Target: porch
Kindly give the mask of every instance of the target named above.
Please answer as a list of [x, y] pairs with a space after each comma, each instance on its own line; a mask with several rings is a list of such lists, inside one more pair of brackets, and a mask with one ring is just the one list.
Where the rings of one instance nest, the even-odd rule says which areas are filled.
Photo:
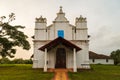
[[54, 53], [55, 55], [55, 59], [54, 68], [66, 68], [66, 53], [65, 49], [61, 47], [57, 48], [56, 47], [59, 45], [63, 45], [67, 48], [72, 51], [73, 55], [72, 58], [73, 56], [72, 60], [73, 58], [73, 72], [77, 72], [76, 57], [77, 50], [78, 51], [82, 49], [80, 48], [74, 44], [67, 40], [63, 38], [59, 37], [54, 40], [46, 44], [39, 48], [39, 50], [45, 51], [44, 52], [44, 60], [45, 58], [44, 67], [44, 72], [47, 72], [48, 68], [47, 70], [49, 61], [48, 60], [47, 61], [48, 57], [49, 52], [48, 54], [49, 51], [56, 48], [56, 53], [55, 51]]

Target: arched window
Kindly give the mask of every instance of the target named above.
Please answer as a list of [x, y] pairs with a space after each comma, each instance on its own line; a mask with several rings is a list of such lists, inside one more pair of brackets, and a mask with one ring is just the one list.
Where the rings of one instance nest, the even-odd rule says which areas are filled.
[[58, 30], [58, 37], [60, 37], [64, 38], [64, 30]]

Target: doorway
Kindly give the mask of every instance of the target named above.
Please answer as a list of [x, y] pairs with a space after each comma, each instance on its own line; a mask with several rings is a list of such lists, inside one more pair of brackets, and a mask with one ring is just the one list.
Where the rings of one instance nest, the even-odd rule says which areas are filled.
[[56, 61], [55, 68], [66, 68], [66, 52], [64, 48], [58, 48], [56, 52]]

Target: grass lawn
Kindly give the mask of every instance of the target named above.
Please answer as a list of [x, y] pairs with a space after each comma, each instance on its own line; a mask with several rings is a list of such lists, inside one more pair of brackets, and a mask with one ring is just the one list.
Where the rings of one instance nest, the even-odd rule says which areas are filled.
[[90, 71], [83, 71], [75, 73], [69, 73], [71, 72], [68, 73], [69, 75], [70, 80], [120, 80], [120, 66], [108, 65], [92, 65], [90, 66], [94, 69]]
[[49, 73], [45, 72], [47, 73], [42, 72], [42, 70], [38, 69], [32, 69], [32, 65], [28, 64], [0, 64], [0, 80], [51, 80], [52, 79], [54, 74], [53, 73]]

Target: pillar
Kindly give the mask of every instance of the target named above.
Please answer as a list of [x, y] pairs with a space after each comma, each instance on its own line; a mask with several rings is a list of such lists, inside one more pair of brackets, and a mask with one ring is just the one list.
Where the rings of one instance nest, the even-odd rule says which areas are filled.
[[45, 60], [44, 69], [44, 72], [47, 72], [47, 48], [45, 48], [45, 58], [44, 56]]
[[73, 53], [73, 72], [77, 72], [76, 59], [76, 49], [74, 47], [73, 51], [74, 55]]

